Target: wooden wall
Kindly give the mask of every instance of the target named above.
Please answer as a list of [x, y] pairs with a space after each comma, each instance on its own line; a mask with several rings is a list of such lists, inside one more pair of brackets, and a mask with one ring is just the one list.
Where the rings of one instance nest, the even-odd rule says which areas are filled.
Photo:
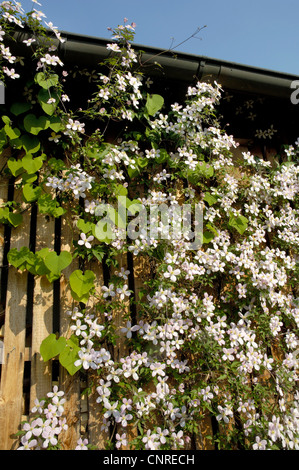
[[[55, 361], [44, 363], [39, 352], [40, 345], [43, 339], [53, 332], [59, 332], [62, 336], [67, 333], [69, 322], [66, 312], [71, 307], [72, 299], [68, 286], [68, 276], [76, 267], [74, 263], [65, 270], [60, 280], [51, 283], [44, 277], [34, 277], [26, 272], [18, 272], [14, 267], [8, 266], [7, 255], [9, 249], [27, 246], [33, 251], [48, 247], [57, 250], [71, 250], [72, 237], [70, 226], [65, 218], [56, 220], [39, 213], [35, 205], [30, 209], [23, 212], [24, 223], [16, 228], [11, 228], [7, 225], [0, 224], [1, 307], [0, 316], [0, 339], [4, 344], [0, 380], [0, 450], [17, 449], [19, 440], [12, 436], [20, 429], [21, 422], [27, 419], [35, 399], [45, 397], [54, 384], [58, 384], [60, 389], [64, 390], [66, 399], [65, 410], [69, 429], [63, 432], [63, 450], [74, 449], [78, 438], [83, 434], [99, 449], [103, 449], [104, 437], [100, 429], [102, 420], [95, 395], [80, 395], [86, 385], [95, 387], [96, 377], [92, 372], [88, 374], [87, 382], [81, 382], [78, 374], [71, 378]], [[0, 206], [8, 200], [22, 201], [22, 195], [16, 187], [16, 182], [1, 172], [0, 179]], [[214, 449], [205, 436], [213, 432], [211, 418], [207, 416], [200, 435], [195, 438], [192, 446], [198, 449]], [[134, 289], [136, 295], [142, 284], [142, 269], [135, 263]], [[104, 273], [101, 265], [97, 264], [91, 267], [97, 274], [97, 290], [104, 284]], [[123, 355], [124, 345], [118, 344], [114, 351], [115, 357]], [[122, 325], [122, 316], [116, 311], [115, 322]], [[5, 165], [6, 159], [4, 155], [0, 159], [0, 171]], [[237, 153], [247, 149], [245, 140]], [[124, 267], [128, 260], [123, 260]]]

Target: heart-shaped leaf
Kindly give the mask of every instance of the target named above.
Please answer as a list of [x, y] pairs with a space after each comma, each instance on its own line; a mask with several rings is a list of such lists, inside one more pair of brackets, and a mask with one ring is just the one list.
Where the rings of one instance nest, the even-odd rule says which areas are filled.
[[20, 140], [24, 149], [28, 154], [30, 153], [32, 154], [37, 152], [40, 148], [40, 143], [37, 137], [25, 134], [25, 135], [22, 136]]
[[49, 117], [49, 119], [50, 122], [49, 127], [56, 133], [57, 133], [62, 130], [64, 126], [60, 117], [56, 116], [53, 116]]
[[60, 354], [59, 357], [59, 361], [60, 363], [69, 373], [72, 376], [79, 370], [81, 369], [82, 365], [76, 366], [74, 365], [75, 361], [79, 358], [78, 353], [80, 349], [78, 345], [78, 340], [74, 335], [69, 339], [67, 340], [67, 344], [66, 346]]
[[208, 244], [215, 236], [215, 234], [211, 232], [207, 231], [204, 231], [203, 234], [203, 238], [202, 242]]
[[80, 270], [76, 270], [71, 274], [69, 279], [73, 298], [80, 302], [86, 303], [89, 297], [89, 294], [94, 285], [95, 274], [92, 271], [88, 270], [84, 273]]
[[32, 106], [30, 103], [22, 102], [17, 102], [13, 104], [10, 109], [11, 113], [17, 116], [26, 112], [30, 110]]
[[46, 116], [43, 116], [37, 117], [33, 114], [28, 114], [24, 119], [24, 124], [25, 130], [31, 134], [36, 135], [43, 130], [47, 129], [49, 126], [50, 122]]
[[154, 116], [162, 107], [164, 103], [164, 99], [161, 95], [155, 94], [148, 94], [147, 97], [146, 105], [145, 105], [147, 112], [149, 115]]
[[37, 180], [37, 175], [35, 174], [31, 174], [23, 173], [22, 177], [22, 181], [25, 185], [26, 183], [30, 184], [31, 182], [31, 184]]
[[50, 274], [49, 273], [49, 270], [45, 265], [43, 257], [38, 254], [40, 253], [36, 253], [35, 255], [34, 264], [31, 271], [32, 273], [32, 274], [41, 276]]
[[52, 274], [56, 275], [60, 275], [61, 271], [71, 264], [72, 260], [72, 256], [70, 252], [64, 251], [62, 251], [58, 256], [56, 252], [51, 252], [46, 255], [44, 259], [44, 262], [46, 266], [50, 271]]
[[7, 165], [13, 176], [17, 176], [24, 172], [23, 164], [21, 160], [17, 160], [14, 158], [9, 158], [7, 162]]
[[21, 133], [19, 129], [10, 127], [10, 125], [6, 124], [4, 128], [4, 130], [6, 134], [11, 140], [16, 139], [20, 137]]
[[25, 184], [23, 188], [23, 195], [25, 202], [29, 203], [33, 202], [38, 199], [38, 198], [40, 195], [42, 190], [39, 186], [35, 187], [34, 188], [32, 184]]
[[8, 215], [9, 215], [9, 208], [7, 207], [4, 207], [0, 208], [0, 223], [6, 223]]
[[38, 157], [35, 158], [34, 159], [30, 153], [26, 155], [25, 155], [22, 160], [22, 164], [25, 170], [26, 170], [28, 174], [32, 174], [37, 172], [38, 171], [39, 171], [43, 164], [44, 156], [42, 155]]
[[204, 201], [208, 202], [209, 206], [211, 206], [217, 202], [217, 198], [211, 194], [212, 193], [206, 192], [204, 197]]
[[30, 256], [31, 253], [28, 247], [23, 247], [19, 250], [16, 248], [12, 248], [8, 253], [7, 258], [9, 263], [16, 268], [22, 270], [26, 269], [26, 265], [27, 261]]
[[77, 222], [77, 226], [80, 230], [86, 234], [94, 229], [95, 224], [94, 224], [91, 222], [85, 222], [83, 219], [79, 219]]
[[56, 74], [50, 74], [52, 75], [47, 74], [47, 76], [44, 72], [40, 72], [35, 75], [35, 82], [44, 89], [47, 90], [51, 87], [57, 85], [59, 80], [59, 76]]
[[65, 209], [59, 206], [57, 200], [53, 199], [52, 198], [50, 194], [43, 194], [38, 200], [38, 204], [39, 212], [44, 214], [48, 214], [54, 217], [59, 217], [65, 213]]
[[15, 227], [19, 226], [22, 222], [23, 221], [23, 217], [22, 214], [18, 213], [9, 212], [7, 219], [11, 224]]
[[58, 355], [65, 349], [67, 341], [64, 337], [61, 337], [57, 339], [55, 334], [50, 334], [49, 336], [42, 341], [40, 348], [40, 353], [44, 361], [46, 362], [51, 359], [57, 356]]
[[229, 220], [229, 225], [230, 227], [234, 227], [241, 235], [244, 233], [247, 228], [248, 224], [248, 219], [245, 217], [241, 215], [237, 216], [234, 216], [232, 213]]
[[[48, 90], [43, 89], [42, 88], [38, 94], [38, 100], [44, 112], [50, 116], [52, 116], [56, 108], [59, 101], [59, 95], [56, 93], [51, 93], [51, 96]], [[53, 102], [50, 100], [54, 100]]]

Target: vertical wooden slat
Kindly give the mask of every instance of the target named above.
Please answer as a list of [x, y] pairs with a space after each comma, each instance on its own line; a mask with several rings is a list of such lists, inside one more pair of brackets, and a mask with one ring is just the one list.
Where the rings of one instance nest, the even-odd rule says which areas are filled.
[[[124, 316], [129, 313], [129, 301], [127, 297], [124, 300], [125, 304], [125, 308], [121, 307], [117, 309], [113, 312], [113, 322], [116, 329], [116, 333], [118, 336], [117, 342], [114, 348], [114, 360], [118, 362], [123, 357], [128, 354], [128, 349], [126, 345], [125, 336], [120, 332], [121, 328], [126, 326], [126, 321]], [[127, 264], [127, 258], [126, 254], [122, 254], [117, 257], [119, 265], [115, 268], [112, 269], [112, 273], [115, 274], [115, 272], [120, 271], [123, 267], [126, 271], [128, 267]]]
[[[96, 391], [96, 387], [98, 386], [98, 376], [96, 372], [92, 371], [88, 371], [88, 385], [91, 389], [91, 392], [88, 396], [88, 435], [89, 443], [96, 447], [99, 450], [103, 450], [105, 441], [107, 437], [107, 434], [101, 431], [102, 421], [101, 405], [98, 403], [96, 401], [98, 395]], [[104, 284], [103, 273], [102, 267], [98, 262], [93, 262], [89, 265], [88, 269], [92, 270], [96, 276], [95, 283], [95, 295], [101, 295], [101, 288]]]
[[[4, 272], [4, 268], [3, 264], [4, 260], [4, 252], [5, 238], [4, 240], [5, 232], [5, 228], [4, 224], [0, 224], [0, 285], [2, 290], [2, 277]], [[0, 209], [7, 202], [8, 192], [8, 179], [5, 175], [1, 174], [0, 177]], [[2, 325], [2, 321], [4, 317], [4, 307], [6, 307], [2, 304], [4, 297], [4, 292], [1, 292], [0, 299], [1, 299], [0, 308], [0, 325]], [[3, 169], [6, 161], [6, 158], [0, 154], [0, 169]], [[4, 333], [4, 328], [2, 328], [2, 336]]]
[[[0, 306], [0, 368], [3, 360], [2, 356], [4, 352], [3, 348], [4, 330], [4, 325], [3, 323], [4, 319], [5, 307], [2, 301], [4, 297], [4, 292], [1, 292], [0, 295], [1, 301]], [[4, 224], [0, 224], [0, 285], [1, 289], [3, 288], [2, 279], [4, 268], [3, 264], [4, 260], [5, 230]], [[8, 190], [8, 178], [1, 174], [0, 179], [0, 208], [7, 202]], [[0, 169], [3, 169], [6, 162], [6, 158], [2, 155], [0, 155]]]
[[213, 436], [213, 432], [211, 416], [207, 413], [206, 412], [203, 418], [200, 423], [200, 434], [195, 435], [195, 439], [196, 449], [199, 450], [215, 450], [215, 447], [212, 442], [208, 437]]
[[[42, 399], [52, 389], [51, 366], [51, 361], [44, 362], [40, 354], [40, 346], [42, 342], [48, 335], [52, 333], [53, 313], [53, 283], [50, 283], [45, 276], [40, 277], [36, 275], [34, 289], [33, 316], [32, 322], [31, 371], [30, 406], [30, 410], [34, 405], [35, 398]], [[36, 236], [36, 252], [47, 247], [52, 250], [54, 246], [54, 227], [55, 223], [53, 218], [47, 218], [44, 214], [37, 213]]]
[[[4, 363], [2, 366], [2, 371], [0, 391], [0, 449], [6, 450], [14, 448], [16, 440], [11, 436], [17, 432], [21, 421], [23, 396], [23, 384], [25, 349], [27, 286], [27, 272], [21, 273], [11, 266], [8, 273], [7, 298], [6, 296], [5, 317], [4, 354]], [[24, 246], [29, 246], [29, 238], [30, 216], [29, 211], [25, 211], [23, 215], [23, 224], [12, 230], [11, 243], [10, 247], [19, 249]], [[15, 195], [15, 200], [22, 199], [19, 193]]]
[[[65, 369], [61, 368], [59, 381], [60, 383], [60, 389], [64, 391], [66, 400], [64, 408], [68, 426], [68, 430], [63, 432], [62, 440], [64, 450], [71, 450], [75, 449], [78, 440], [80, 436], [80, 380], [78, 374], [74, 376], [70, 376]], [[76, 261], [73, 261], [69, 267], [64, 270], [60, 283], [60, 336], [70, 336], [69, 328], [70, 322], [70, 318], [66, 312], [72, 308], [73, 301], [69, 285], [69, 275], [76, 269], [78, 269]], [[61, 237], [61, 250], [72, 251], [72, 222], [66, 216], [62, 218]]]

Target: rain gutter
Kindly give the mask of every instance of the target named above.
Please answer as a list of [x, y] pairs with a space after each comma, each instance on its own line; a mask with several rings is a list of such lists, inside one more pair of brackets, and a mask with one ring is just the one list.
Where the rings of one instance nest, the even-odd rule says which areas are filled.
[[[222, 85], [224, 89], [246, 93], [257, 94], [289, 99], [292, 92], [292, 83], [299, 80], [299, 76], [236, 63], [207, 57], [173, 51], [173, 52], [141, 45], [133, 43], [134, 50], [143, 52], [141, 63], [151, 68], [143, 68], [145, 74], [152, 76], [158, 74], [170, 80], [192, 83], [195, 78], [202, 81], [216, 81]], [[61, 31], [61, 35], [65, 40], [64, 44], [57, 41], [58, 54], [63, 63], [76, 65], [80, 67], [94, 67], [110, 55], [106, 45], [111, 41], [107, 39]], [[22, 41], [29, 37], [25, 30], [15, 33], [16, 45], [22, 48], [22, 52], [26, 56], [26, 46], [23, 46]], [[155, 67], [156, 63], [162, 67]]]

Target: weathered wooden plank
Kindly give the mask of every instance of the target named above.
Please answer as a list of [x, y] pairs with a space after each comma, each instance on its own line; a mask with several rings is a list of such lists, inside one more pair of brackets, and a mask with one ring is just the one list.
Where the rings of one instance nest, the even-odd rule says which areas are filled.
[[[34, 405], [34, 400], [43, 398], [52, 388], [51, 365], [51, 361], [45, 363], [40, 354], [40, 346], [42, 342], [48, 335], [52, 333], [53, 315], [53, 283], [50, 283], [45, 276], [40, 277], [36, 275], [34, 287], [34, 294], [32, 328], [31, 363], [31, 377], [30, 400], [30, 410]], [[49, 218], [42, 214], [38, 213], [36, 227], [36, 252], [47, 247], [52, 250], [54, 246], [54, 237], [55, 223], [53, 218]]]
[[[71, 450], [75, 449], [77, 442], [80, 437], [80, 380], [77, 373], [75, 376], [70, 376], [65, 369], [61, 368], [59, 377], [60, 389], [64, 391], [66, 400], [65, 405], [65, 415], [67, 420], [68, 430], [62, 432], [62, 441], [64, 450]], [[65, 269], [60, 281], [60, 335], [65, 336], [70, 335], [69, 327], [70, 323], [70, 318], [67, 313], [72, 307], [73, 301], [69, 285], [69, 277], [73, 270], [78, 268], [77, 261], [73, 261], [69, 267]], [[72, 222], [67, 215], [62, 218], [61, 237], [61, 250], [72, 251], [73, 229]]]
[[211, 416], [207, 413], [205, 413], [203, 418], [200, 423], [200, 434], [199, 434], [195, 436], [196, 448], [198, 450], [215, 450], [215, 447], [211, 440], [207, 438], [213, 436], [213, 432]]
[[[27, 282], [27, 272], [21, 273], [11, 266], [8, 273], [7, 298], [6, 296], [5, 317], [4, 356], [4, 363], [2, 366], [2, 372], [0, 390], [0, 449], [7, 450], [14, 448], [17, 442], [11, 435], [17, 432], [21, 421], [23, 396], [23, 382], [25, 350], [26, 322]], [[23, 224], [12, 230], [11, 247], [19, 249], [24, 246], [29, 246], [30, 211], [23, 212]], [[20, 194], [16, 193], [14, 198], [21, 200]]]
[[[87, 398], [88, 418], [88, 437], [89, 443], [96, 447], [98, 449], [102, 451], [105, 447], [104, 443], [108, 435], [101, 430], [102, 420], [101, 405], [95, 401], [98, 395], [96, 389], [99, 379], [97, 373], [93, 371], [88, 371], [88, 386], [91, 390]], [[102, 265], [94, 261], [88, 265], [88, 269], [92, 270], [96, 276], [95, 283], [95, 296], [100, 296], [102, 291], [102, 287], [104, 284], [104, 279]], [[92, 308], [92, 313], [98, 317], [97, 312]], [[98, 321], [99, 325], [102, 322]]]
[[[118, 336], [118, 341], [114, 348], [114, 360], [118, 361], [127, 355], [129, 351], [126, 345], [125, 336], [121, 332], [121, 328], [125, 327], [127, 320], [125, 317], [129, 315], [130, 310], [129, 305], [130, 302], [127, 296], [123, 301], [126, 306], [116, 309], [113, 313], [113, 322], [116, 329], [116, 332]], [[112, 268], [112, 274], [116, 274], [117, 272], [121, 271], [122, 267], [125, 271], [128, 269], [127, 260], [127, 254], [121, 254], [117, 257], [118, 261], [118, 265], [116, 268]]]
[[[0, 324], [2, 328], [2, 335], [4, 335], [4, 327], [2, 327], [4, 319], [5, 307], [4, 303], [5, 301], [6, 287], [2, 281], [2, 277], [5, 276], [6, 271], [6, 267], [4, 265], [5, 235], [5, 228], [7, 229], [4, 224], [0, 224], [0, 285], [1, 289], [0, 302]], [[3, 172], [6, 165], [7, 159], [3, 151], [0, 156], [0, 172], [1, 170], [0, 179], [0, 208], [4, 207], [4, 206], [8, 199], [9, 183], [9, 179], [7, 175]]]
[[[0, 209], [7, 202], [8, 192], [8, 178], [1, 172], [0, 179]], [[1, 302], [0, 305], [0, 365], [3, 361], [4, 347], [4, 325], [3, 323], [4, 319], [5, 307]], [[4, 235], [5, 229], [4, 224], [0, 224], [0, 285], [2, 289], [2, 275], [4, 267], [3, 268], [4, 252], [4, 243], [5, 245]], [[0, 155], [0, 170], [3, 169], [6, 163], [6, 158], [2, 155]], [[1, 299], [2, 301], [3, 296], [4, 292], [1, 292]]]

